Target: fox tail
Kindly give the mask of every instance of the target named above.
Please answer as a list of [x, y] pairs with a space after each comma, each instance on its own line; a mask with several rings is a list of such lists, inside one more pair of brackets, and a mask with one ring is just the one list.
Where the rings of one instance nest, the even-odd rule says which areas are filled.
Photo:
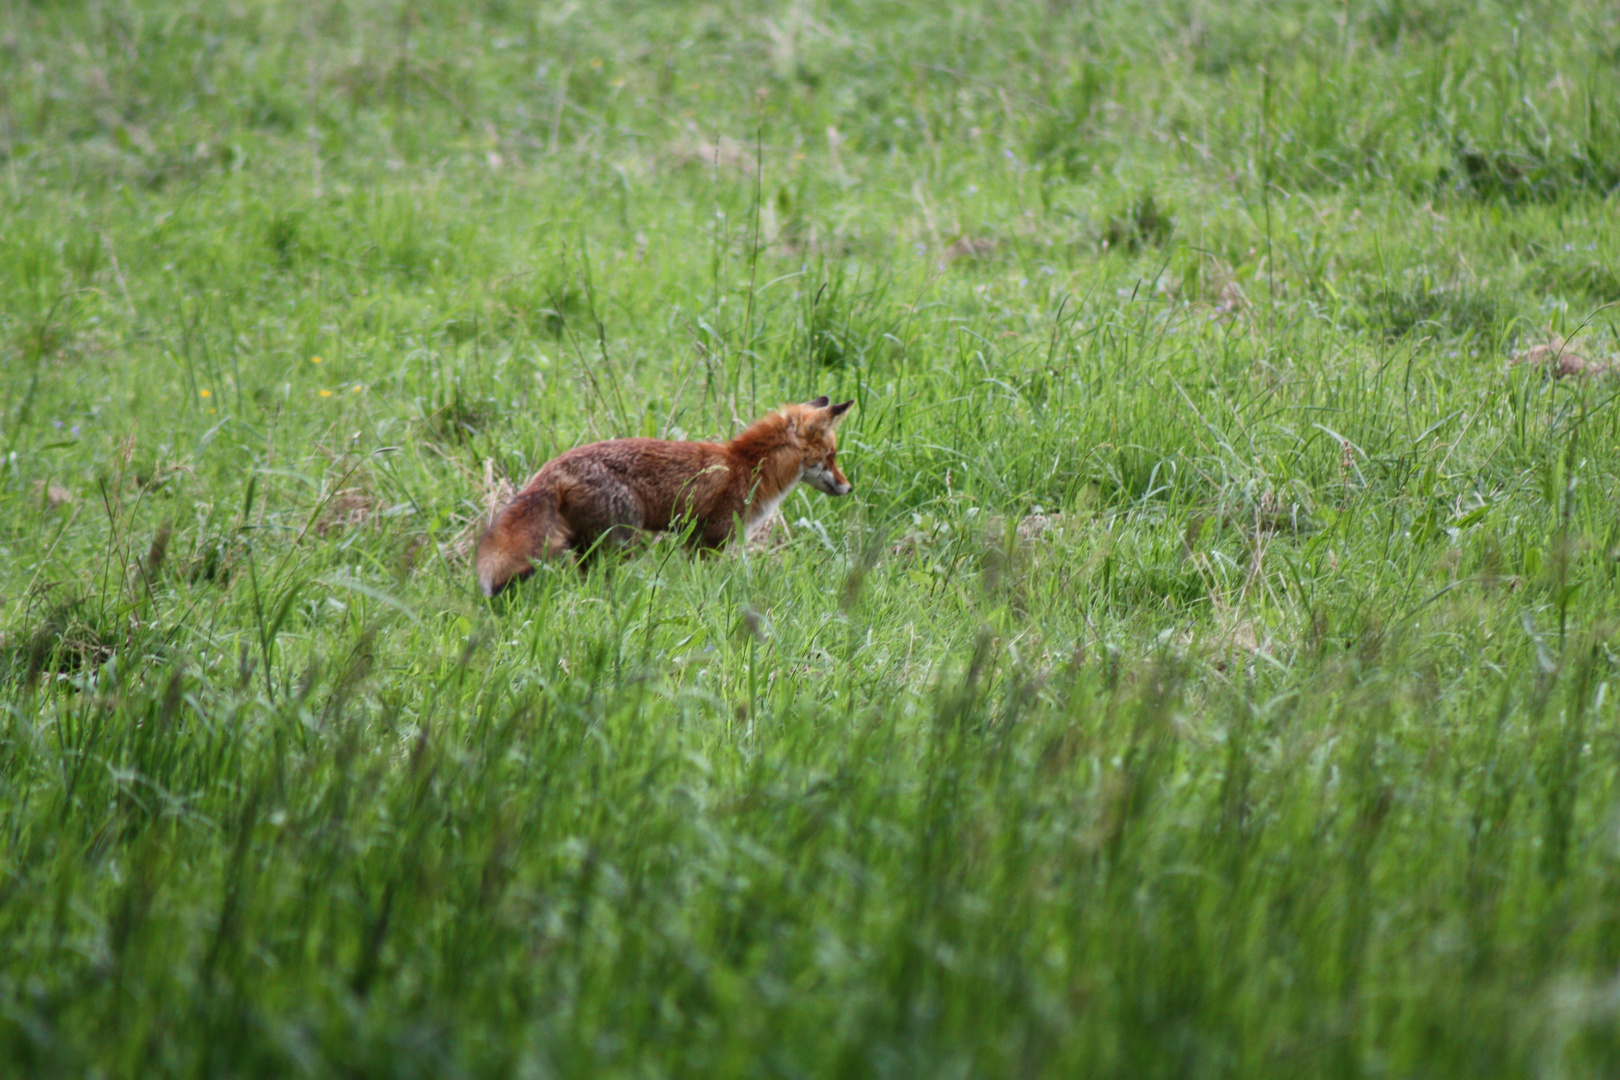
[[533, 559], [562, 555], [568, 547], [570, 532], [559, 512], [557, 491], [554, 484], [541, 482], [518, 494], [496, 517], [479, 542], [475, 563], [477, 576], [485, 597], [494, 597], [512, 581], [528, 577], [533, 571]]

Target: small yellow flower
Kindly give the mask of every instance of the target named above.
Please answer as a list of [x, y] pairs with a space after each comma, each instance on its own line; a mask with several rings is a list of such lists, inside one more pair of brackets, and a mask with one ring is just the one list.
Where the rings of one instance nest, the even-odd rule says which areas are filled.
[[353, 393], [358, 394], [362, 392], [363, 388], [361, 385], [355, 385], [353, 388]]
[[207, 389], [201, 389], [200, 392], [200, 397], [205, 398], [209, 398], [211, 395], [211, 391]]
[[604, 63], [601, 58], [593, 58], [590, 62], [590, 66], [593, 68], [598, 69], [602, 68]]
[[323, 397], [328, 397], [332, 396], [332, 391], [327, 389], [319, 389], [319, 395]]
[[322, 358], [319, 356], [312, 356], [310, 362], [314, 364], [318, 364], [322, 363]]

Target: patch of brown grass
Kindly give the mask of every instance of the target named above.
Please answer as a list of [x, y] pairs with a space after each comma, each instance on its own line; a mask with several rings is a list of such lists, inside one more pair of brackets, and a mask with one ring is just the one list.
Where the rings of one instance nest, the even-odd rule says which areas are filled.
[[693, 131], [671, 140], [660, 156], [666, 165], [677, 168], [702, 167], [750, 172], [754, 166], [755, 155], [742, 141], [726, 136], [710, 139], [699, 136]]
[[772, 516], [745, 538], [745, 549], [751, 553], [765, 552], [783, 547], [791, 540], [791, 533], [781, 512], [777, 510]]
[[[972, 517], [959, 530], [946, 523], [931, 524], [923, 528], [910, 530], [889, 545], [889, 555], [897, 557], [915, 554], [922, 549], [954, 536], [975, 536], [990, 548], [999, 547], [1006, 539], [1007, 517], [992, 514]], [[1058, 540], [1075, 520], [1072, 516], [1061, 513], [1035, 512], [1019, 519], [1014, 526], [1014, 539], [1019, 546], [1025, 548]]]
[[995, 251], [997, 244], [995, 240], [990, 238], [964, 236], [957, 239], [945, 248], [941, 261], [943, 265], [950, 265], [960, 261], [981, 259], [989, 256]]
[[377, 515], [377, 499], [361, 487], [350, 487], [337, 492], [328, 500], [318, 516], [313, 528], [317, 535], [324, 537], [335, 531], [363, 528], [375, 522]]
[[1514, 355], [1510, 362], [1514, 365], [1539, 367], [1554, 379], [1575, 376], [1588, 376], [1608, 374], [1616, 372], [1617, 357], [1612, 355], [1598, 358], [1592, 358], [1574, 350], [1566, 339], [1554, 333], [1547, 342], [1534, 345]]
[[33, 490], [41, 499], [44, 506], [53, 510], [65, 505], [69, 505], [76, 501], [76, 496], [71, 490], [53, 481], [40, 480], [33, 483]]

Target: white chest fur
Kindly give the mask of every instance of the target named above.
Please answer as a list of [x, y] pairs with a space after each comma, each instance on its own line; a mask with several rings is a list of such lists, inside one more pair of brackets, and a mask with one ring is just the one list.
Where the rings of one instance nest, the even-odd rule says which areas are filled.
[[745, 522], [745, 538], [751, 538], [772, 519], [781, 504], [797, 484], [802, 473], [802, 468], [799, 476], [795, 476], [782, 490], [767, 500], [756, 500], [749, 508]]

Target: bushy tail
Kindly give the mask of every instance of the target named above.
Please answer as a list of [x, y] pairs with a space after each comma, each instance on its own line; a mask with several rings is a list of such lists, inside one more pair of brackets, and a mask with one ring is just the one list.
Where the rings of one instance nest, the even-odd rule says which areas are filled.
[[479, 542], [475, 563], [480, 586], [486, 598], [495, 596], [511, 582], [529, 576], [533, 570], [533, 559], [563, 554], [569, 545], [569, 530], [559, 514], [557, 493], [553, 484], [542, 481], [521, 492], [496, 517]]

